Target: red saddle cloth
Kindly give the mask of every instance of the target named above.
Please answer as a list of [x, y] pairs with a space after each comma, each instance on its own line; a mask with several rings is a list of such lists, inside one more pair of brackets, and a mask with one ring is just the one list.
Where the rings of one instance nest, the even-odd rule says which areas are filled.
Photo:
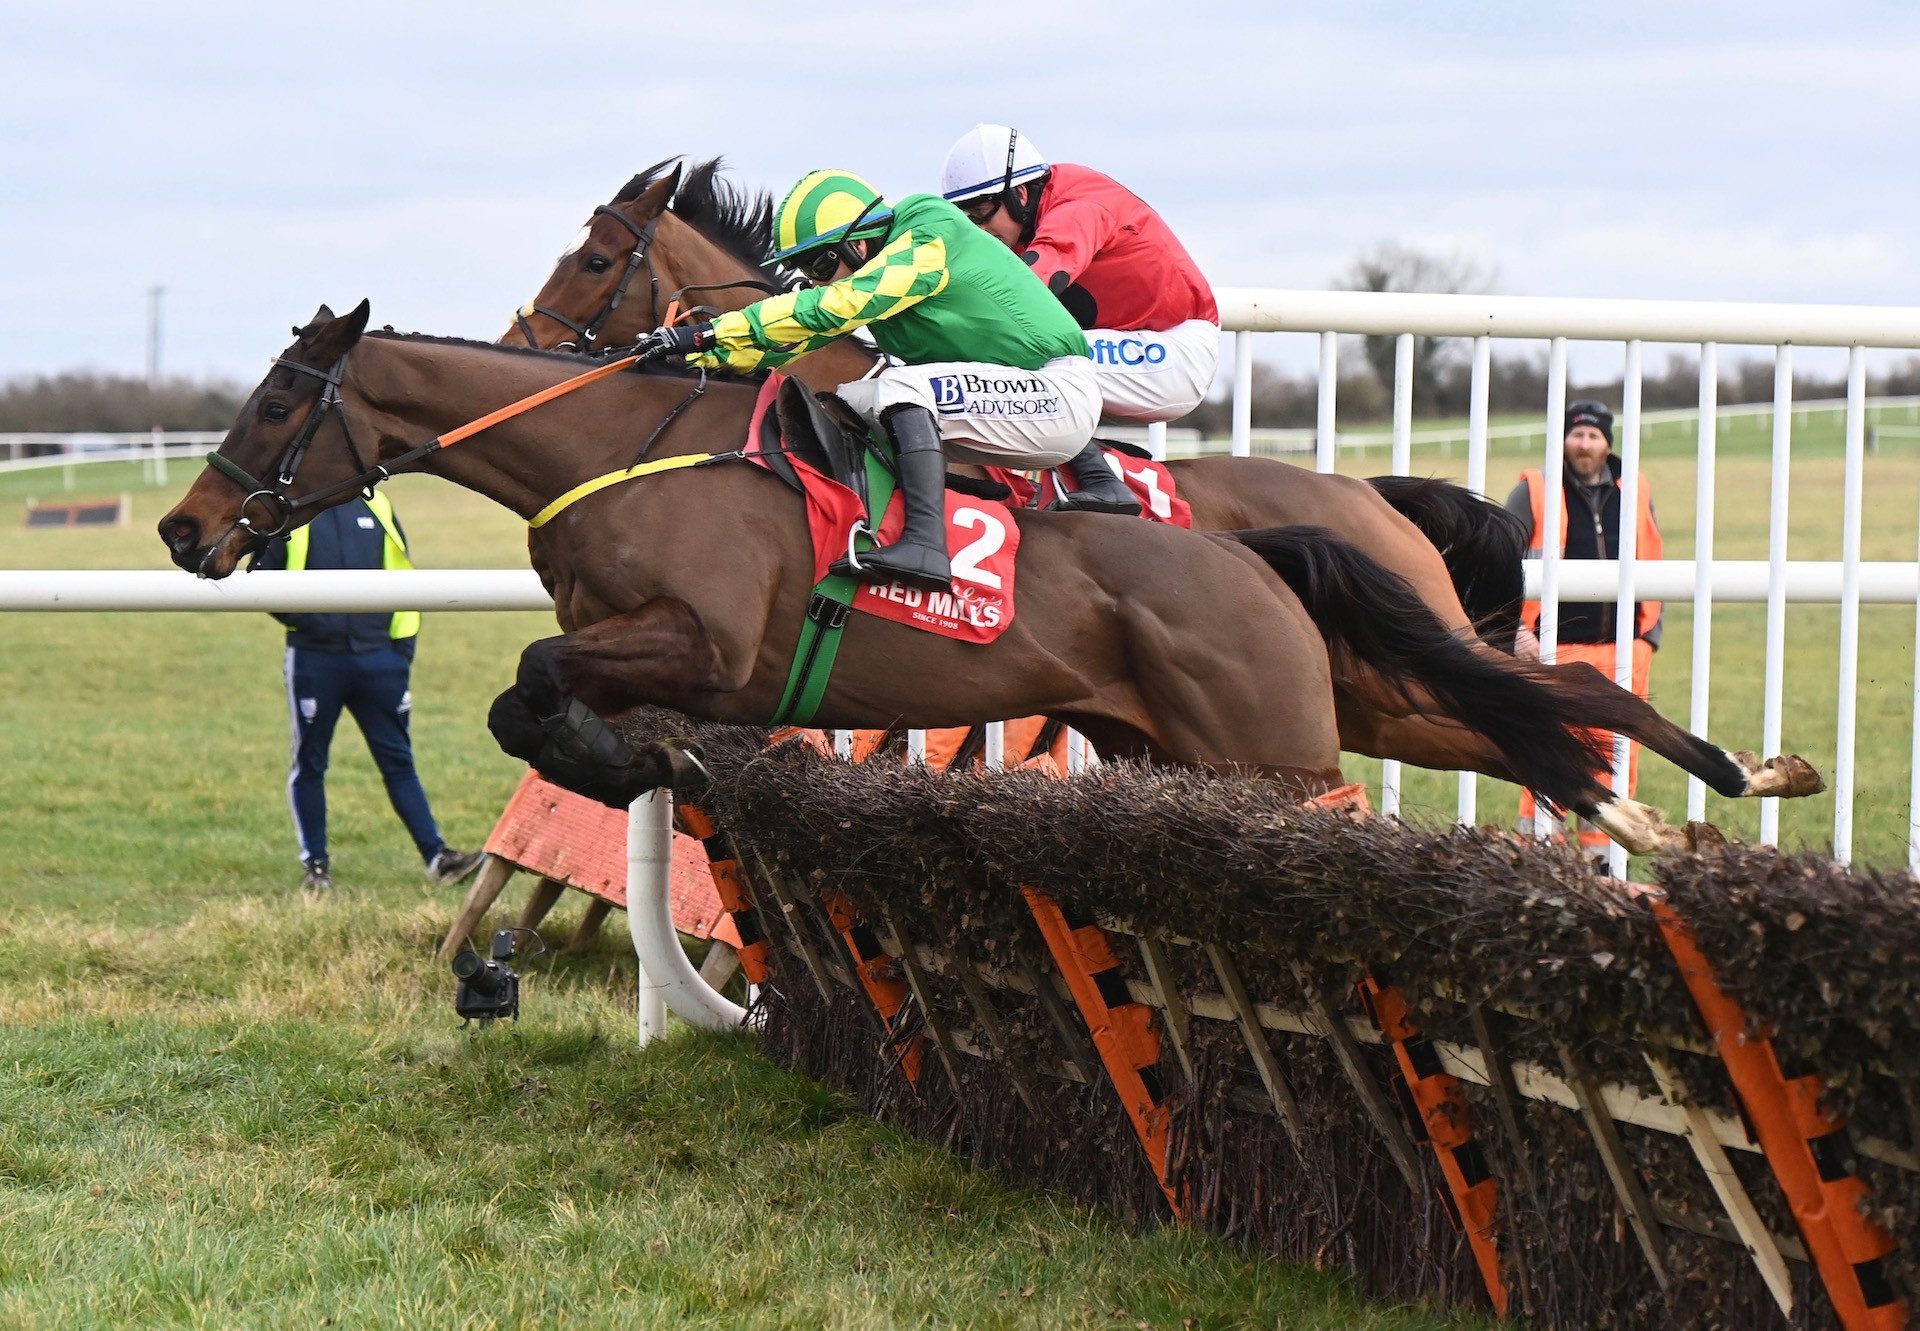
[[[953, 567], [953, 587], [947, 592], [930, 592], [893, 583], [860, 585], [852, 609], [963, 641], [986, 643], [995, 640], [1013, 621], [1018, 525], [1005, 503], [945, 492], [949, 557]], [[788, 458], [801, 482], [814, 557], [813, 582], [826, 578], [831, 563], [847, 554], [854, 526], [867, 518], [860, 496], [791, 453]], [[762, 424], [776, 397], [779, 376], [775, 375], [763, 387], [749, 428], [748, 457], [760, 465], [769, 465], [759, 452]], [[896, 491], [874, 535], [882, 546], [897, 538], [905, 522], [902, 497]]]
[[[1172, 473], [1164, 463], [1136, 456], [1121, 449], [1103, 446], [1106, 459], [1141, 504], [1143, 518], [1191, 530], [1192, 526], [1191, 506], [1178, 495]], [[986, 469], [993, 479], [1013, 490], [1010, 506], [1047, 508], [1063, 494], [1079, 488], [1061, 468], [1042, 473], [1037, 483], [1025, 473], [992, 467]]]

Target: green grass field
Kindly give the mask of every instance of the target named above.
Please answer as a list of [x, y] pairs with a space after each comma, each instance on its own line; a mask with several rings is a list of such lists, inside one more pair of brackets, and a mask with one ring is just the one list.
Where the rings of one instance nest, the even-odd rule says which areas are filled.
[[[0, 1309], [4, 1328], [160, 1326], [884, 1326], [1426, 1328], [1459, 1324], [1430, 1310], [1389, 1308], [1360, 1298], [1335, 1277], [1258, 1262], [1178, 1229], [1137, 1238], [1111, 1220], [1006, 1186], [852, 1114], [841, 1098], [766, 1064], [748, 1041], [680, 1033], [641, 1052], [633, 1046], [634, 961], [617, 926], [588, 954], [533, 962], [520, 1025], [463, 1033], [451, 1012], [451, 978], [431, 959], [458, 895], [429, 889], [358, 737], [342, 727], [329, 780], [336, 891], [327, 901], [302, 900], [284, 785], [288, 743], [279, 630], [263, 615], [7, 615], [0, 661]], [[525, 641], [553, 630], [545, 615], [429, 615], [415, 673], [416, 754], [445, 833], [463, 848], [483, 838], [519, 775], [483, 731], [484, 711]], [[0, 568], [152, 568], [161, 564], [152, 525], [189, 476], [177, 463], [166, 491], [142, 488], [134, 466], [81, 468], [78, 494], [134, 492], [127, 530], [26, 531], [14, 524], [26, 496], [59, 497], [58, 472], [0, 476]], [[523, 531], [510, 515], [440, 483], [405, 477], [392, 488], [423, 565], [514, 566], [524, 559]], [[558, 910], [548, 935], [570, 932], [575, 902]]]

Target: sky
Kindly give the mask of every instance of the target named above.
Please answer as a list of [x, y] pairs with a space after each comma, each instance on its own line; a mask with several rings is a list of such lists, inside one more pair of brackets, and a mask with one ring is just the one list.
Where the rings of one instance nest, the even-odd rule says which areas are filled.
[[1477, 260], [1504, 293], [1920, 305], [1920, 5], [1858, 2], [1528, 3], [1025, 3], [728, 4], [238, 3], [11, 0], [0, 12], [0, 381], [78, 367], [137, 375], [145, 369], [148, 288], [163, 286], [162, 372], [253, 383], [316, 306], [371, 298], [375, 325], [491, 339], [534, 292], [583, 221], [635, 171], [671, 154], [726, 157], [738, 182], [778, 191], [819, 165], [854, 168], [895, 196], [934, 186], [948, 144], [979, 120], [1016, 124], [1049, 156], [1106, 170], [1161, 210], [1217, 286], [1324, 288], [1369, 246], [1390, 241]]

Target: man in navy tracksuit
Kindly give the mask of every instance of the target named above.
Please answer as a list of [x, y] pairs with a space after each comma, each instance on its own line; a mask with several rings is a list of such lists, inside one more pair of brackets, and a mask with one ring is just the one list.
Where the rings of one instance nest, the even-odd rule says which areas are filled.
[[[326, 890], [332, 886], [328, 853], [324, 780], [333, 733], [343, 707], [358, 723], [385, 783], [390, 800], [426, 863], [429, 880], [445, 885], [456, 883], [476, 870], [484, 854], [452, 850], [441, 837], [414, 765], [409, 735], [411, 666], [421, 618], [417, 612], [390, 613], [299, 613], [272, 616], [287, 627], [286, 674], [293, 738], [289, 793], [308, 890]], [[270, 544], [256, 558], [252, 567], [264, 569], [410, 569], [404, 533], [385, 494], [376, 492], [371, 500], [357, 499], [320, 513], [311, 523]]]

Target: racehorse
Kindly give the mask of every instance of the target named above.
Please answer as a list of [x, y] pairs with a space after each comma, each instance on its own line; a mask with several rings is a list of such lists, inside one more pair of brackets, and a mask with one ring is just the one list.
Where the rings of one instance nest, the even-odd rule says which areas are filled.
[[[1471, 648], [1370, 557], [1323, 531], [1297, 528], [1214, 537], [1140, 522], [1025, 511], [1017, 515], [1020, 603], [1014, 621], [992, 644], [964, 644], [871, 616], [852, 615], [816, 723], [829, 727], [952, 726], [1039, 713], [1082, 731], [1102, 754], [1246, 772], [1310, 796], [1341, 785], [1327, 641], [1359, 661], [1409, 708], [1430, 707], [1476, 729], [1506, 759], [1504, 775], [1591, 819], [1637, 853], [1681, 848], [1688, 839], [1645, 806], [1614, 798], [1600, 782], [1605, 758], [1580, 733], [1586, 727], [1636, 732], [1635, 698], [1589, 670], [1589, 685], [1549, 685], [1541, 668]], [[634, 438], [653, 462], [744, 442], [758, 385], [715, 379], [686, 411], [691, 375], [671, 367], [619, 374], [444, 448], [473, 419], [579, 376], [580, 357], [413, 334], [366, 333], [367, 303], [339, 317], [323, 306], [257, 386], [209, 464], [158, 527], [176, 565], [222, 579], [263, 542], [402, 469], [442, 475], [531, 519], [586, 482], [632, 467]], [[698, 779], [697, 758], [668, 744], [632, 752], [603, 720], [646, 703], [725, 723], [765, 725], [776, 709], [811, 593], [813, 560], [796, 497], [773, 477], [750, 465], [686, 465], [591, 492], [537, 529], [536, 557], [566, 633], [530, 644], [488, 720], [502, 747], [564, 785], [618, 808], [646, 790]], [[1750, 781], [1721, 750], [1676, 731], [1729, 794]], [[678, 411], [680, 429], [649, 433]]]
[[[624, 345], [682, 311], [682, 298], [697, 298], [704, 313], [739, 308], [782, 287], [769, 262], [771, 195], [738, 191], [721, 179], [719, 158], [698, 163], [688, 171], [670, 158], [633, 177], [609, 203], [598, 207], [536, 296], [517, 312], [501, 343], [586, 350]], [[1525, 527], [1504, 510], [1446, 482], [1381, 476], [1368, 483], [1265, 459], [1217, 456], [1169, 463], [1179, 494], [1191, 504], [1195, 530], [1230, 531], [1309, 524], [1325, 528], [1364, 550], [1407, 581], [1421, 601], [1451, 629], [1478, 629], [1499, 647], [1511, 649], [1521, 592], [1520, 562]], [[1361, 664], [1334, 648], [1337, 718], [1342, 749], [1438, 769], [1468, 769], [1500, 777], [1507, 768], [1504, 756], [1473, 731], [1396, 705], [1374, 705], [1383, 692]], [[877, 353], [851, 338], [792, 361], [788, 369], [811, 386], [827, 390], [873, 371]], [[1734, 783], [1717, 761], [1697, 767], [1698, 750], [1654, 726], [1664, 741], [1648, 746], [1726, 794]], [[1764, 794], [1807, 794], [1818, 788], [1817, 777], [1796, 767], [1793, 780], [1761, 775]], [[1584, 687], [1589, 665], [1547, 667], [1561, 686]], [[1744, 771], [1759, 771], [1750, 754], [1737, 757]]]

